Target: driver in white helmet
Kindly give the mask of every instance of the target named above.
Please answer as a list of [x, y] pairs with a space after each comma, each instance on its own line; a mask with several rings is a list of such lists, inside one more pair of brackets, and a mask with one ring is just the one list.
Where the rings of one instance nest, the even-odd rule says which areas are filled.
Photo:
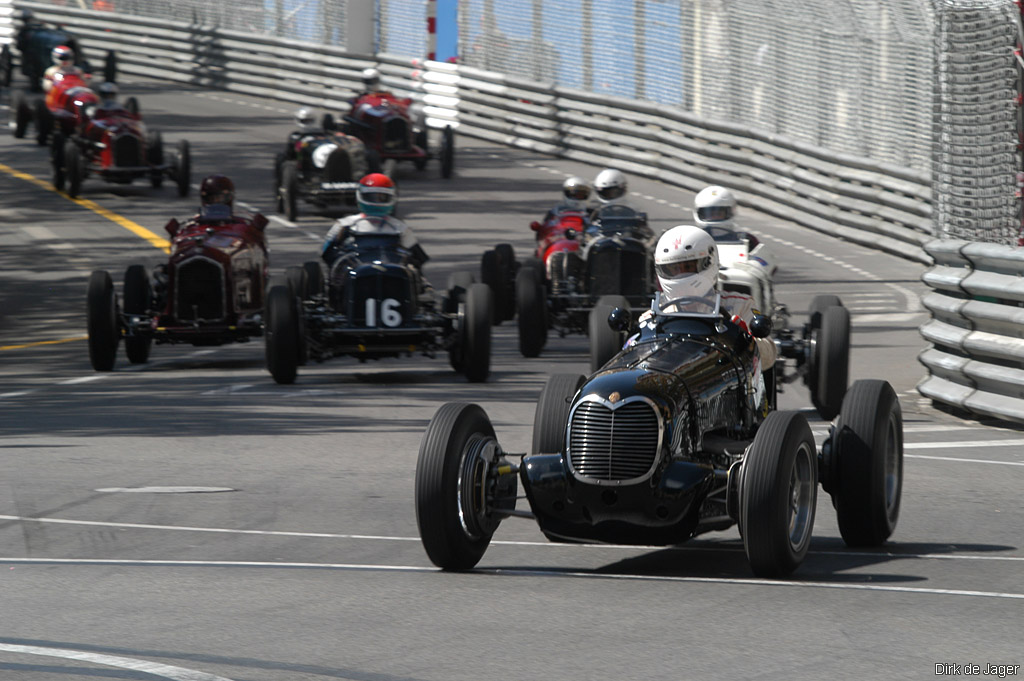
[[733, 193], [727, 188], [721, 186], [714, 185], [703, 188], [696, 196], [694, 202], [693, 215], [696, 225], [705, 229], [712, 227], [721, 227], [731, 229], [735, 227], [734, 220], [736, 212], [737, 202]]
[[61, 45], [53, 48], [51, 55], [53, 63], [44, 73], [42, 83], [44, 92], [48, 92], [53, 86], [55, 77], [59, 75], [77, 75], [81, 77], [85, 77], [84, 72], [78, 67], [74, 65], [74, 52], [69, 46]]
[[[679, 225], [668, 230], [660, 237], [655, 250], [655, 269], [662, 292], [662, 311], [668, 313], [679, 311], [679, 300], [685, 298], [713, 298], [718, 292], [719, 259], [716, 243], [708, 233], [699, 227], [688, 225]], [[739, 327], [749, 334], [748, 325], [759, 311], [755, 309], [754, 302], [750, 296], [735, 292], [721, 292], [721, 304]], [[763, 371], [773, 369], [777, 356], [775, 342], [767, 337], [754, 339], [760, 356]], [[645, 321], [653, 316], [655, 312], [648, 310], [639, 319]]]
[[607, 168], [599, 172], [594, 181], [594, 191], [601, 205], [616, 203], [625, 203], [628, 190], [626, 175], [617, 169]]

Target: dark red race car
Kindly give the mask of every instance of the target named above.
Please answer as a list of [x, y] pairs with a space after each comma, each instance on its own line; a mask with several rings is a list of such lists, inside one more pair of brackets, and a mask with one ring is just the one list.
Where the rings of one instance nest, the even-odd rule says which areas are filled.
[[212, 346], [245, 341], [263, 334], [263, 313], [268, 272], [268, 250], [264, 232], [267, 222], [263, 215], [235, 215], [227, 205], [204, 206], [203, 213], [181, 224], [174, 218], [165, 226], [172, 239], [169, 262], [150, 275], [142, 264], [132, 265], [126, 269], [121, 300], [116, 295], [109, 272], [101, 270], [92, 272], [88, 285], [87, 308], [88, 345], [91, 364], [96, 371], [110, 371], [114, 367], [118, 344], [124, 338], [127, 358], [134, 364], [147, 362], [152, 343], [187, 343], [196, 346]]
[[454, 160], [454, 129], [449, 125], [442, 129], [441, 147], [435, 155], [428, 149], [428, 130], [425, 122], [414, 123], [410, 110], [412, 103], [411, 98], [399, 98], [390, 93], [381, 91], [361, 94], [354, 102], [350, 111], [344, 118], [344, 131], [361, 139], [369, 150], [375, 151], [381, 160], [385, 174], [392, 175], [394, 165], [399, 161], [412, 161], [418, 170], [424, 169], [429, 159], [436, 156], [440, 162], [442, 177], [449, 178], [453, 172]]

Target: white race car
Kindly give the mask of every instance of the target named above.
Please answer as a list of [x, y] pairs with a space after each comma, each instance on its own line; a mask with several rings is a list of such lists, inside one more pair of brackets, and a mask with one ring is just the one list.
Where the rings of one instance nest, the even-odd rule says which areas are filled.
[[770, 317], [774, 328], [779, 329], [788, 326], [788, 312], [786, 306], [776, 301], [773, 280], [778, 268], [774, 253], [754, 235], [747, 232], [720, 226], [703, 227], [714, 239], [718, 248], [720, 264], [719, 278], [723, 290], [746, 294], [753, 297], [756, 311]]

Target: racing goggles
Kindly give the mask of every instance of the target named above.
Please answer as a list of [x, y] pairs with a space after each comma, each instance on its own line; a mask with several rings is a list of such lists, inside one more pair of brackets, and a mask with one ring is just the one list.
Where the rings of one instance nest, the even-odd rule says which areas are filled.
[[700, 258], [661, 264], [656, 264], [656, 271], [658, 276], [667, 279], [673, 279], [701, 272], [705, 270], [709, 265], [711, 260], [710, 255]]
[[700, 220], [705, 221], [724, 221], [732, 218], [732, 208], [728, 206], [710, 206], [706, 207], [701, 207], [697, 209], [697, 215]]
[[375, 189], [361, 189], [358, 193], [358, 200], [368, 205], [389, 206], [394, 204], [396, 200], [395, 192], [389, 190]]

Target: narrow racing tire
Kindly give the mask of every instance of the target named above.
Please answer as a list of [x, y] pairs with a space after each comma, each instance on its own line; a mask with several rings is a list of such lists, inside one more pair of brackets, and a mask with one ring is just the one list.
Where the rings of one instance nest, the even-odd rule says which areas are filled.
[[493, 310], [494, 312], [492, 321], [494, 325], [498, 325], [502, 322], [503, 298], [502, 284], [499, 274], [497, 253], [492, 248], [482, 253], [481, 262], [480, 280], [491, 289], [494, 301]]
[[64, 149], [64, 160], [66, 171], [66, 187], [67, 193], [70, 197], [75, 198], [79, 196], [84, 179], [85, 171], [85, 162], [80, 149], [72, 140], [68, 140], [65, 144]]
[[111, 278], [108, 272], [101, 270], [92, 271], [88, 284], [87, 299], [87, 317], [88, 349], [90, 362], [94, 370], [105, 372], [113, 370], [116, 360], [117, 349], [120, 338], [120, 327], [117, 301]]
[[302, 297], [306, 299], [322, 294], [324, 287], [324, 275], [319, 261], [307, 261], [303, 263], [302, 267], [305, 272], [306, 289]]
[[536, 269], [524, 267], [519, 270], [516, 277], [515, 294], [516, 301], [519, 347], [522, 355], [529, 358], [538, 356], [546, 343], [547, 335], [546, 304], [546, 290], [538, 278]]
[[52, 137], [51, 146], [52, 180], [55, 189], [59, 191], [63, 191], [66, 183], [66, 163], [64, 151], [65, 139], [62, 133], [56, 131]]
[[493, 312], [493, 296], [490, 288], [481, 283], [474, 283], [468, 288], [465, 298], [464, 315], [462, 321], [464, 347], [462, 355], [461, 370], [470, 382], [484, 382], [488, 377], [490, 368], [491, 348], [491, 331]]
[[309, 290], [309, 283], [306, 269], [302, 266], [287, 266], [285, 276], [288, 287], [295, 299], [295, 309], [298, 322], [298, 366], [305, 366], [308, 361], [308, 347], [304, 333], [303, 316], [303, 301], [308, 298]]
[[15, 124], [12, 131], [14, 137], [20, 139], [25, 137], [29, 125], [32, 119], [32, 112], [24, 95], [20, 92], [15, 95], [12, 105], [12, 111], [14, 112]]
[[536, 454], [545, 454], [564, 453], [564, 438], [570, 410], [570, 402], [586, 379], [581, 374], [552, 374], [548, 379], [538, 399], [535, 411], [531, 453]]
[[610, 295], [602, 295], [591, 311], [589, 317], [589, 332], [591, 372], [596, 372], [621, 350], [624, 342], [621, 332], [611, 328], [608, 323], [608, 317], [617, 306], [629, 310], [629, 302], [624, 296]]
[[442, 144], [440, 154], [441, 176], [446, 179], [452, 176], [454, 169], [454, 130], [450, 124], [443, 129], [442, 136]]
[[[450, 274], [447, 284], [446, 312], [451, 313], [458, 312], [459, 306], [464, 305], [467, 291], [474, 282], [474, 277], [472, 273], [467, 271], [460, 271]], [[458, 336], [448, 351], [450, 366], [457, 371], [462, 372], [464, 345], [465, 345], [463, 320], [460, 320]]]
[[284, 209], [285, 217], [290, 221], [296, 220], [298, 216], [298, 172], [295, 162], [286, 162], [282, 168], [282, 176], [280, 192], [281, 201]]
[[848, 385], [850, 345], [850, 315], [848, 309], [838, 306], [830, 306], [821, 313], [821, 326], [817, 331], [813, 352], [814, 356], [813, 361], [816, 383], [811, 386], [811, 399], [820, 416], [827, 421], [839, 414]]
[[[143, 265], [135, 264], [128, 267], [125, 273], [123, 285], [123, 311], [126, 316], [133, 316], [148, 317], [152, 296], [152, 289], [148, 275]], [[126, 356], [131, 364], [141, 364], [148, 361], [152, 343], [152, 337], [145, 336], [125, 335], [125, 346]]]
[[518, 268], [513, 246], [509, 243], [501, 243], [496, 245], [494, 250], [497, 258], [498, 275], [501, 289], [500, 306], [496, 301], [496, 305], [499, 309], [499, 316], [501, 320], [512, 320], [515, 315], [515, 278]]
[[817, 486], [817, 457], [813, 436], [806, 418], [798, 412], [772, 412], [761, 425], [742, 462], [739, 523], [745, 550], [753, 572], [759, 577], [778, 578], [788, 576], [802, 563], [809, 549], [814, 522]]
[[34, 116], [36, 128], [36, 141], [38, 146], [44, 146], [48, 143], [50, 135], [54, 127], [54, 119], [53, 115], [47, 107], [43, 98], [38, 98], [35, 103], [35, 107]]
[[[158, 167], [163, 165], [164, 157], [162, 137], [160, 131], [153, 131], [149, 137], [147, 148], [147, 160], [150, 166]], [[150, 173], [150, 183], [153, 188], [159, 188], [163, 185], [164, 175], [162, 170], [152, 170]]]
[[836, 509], [839, 528], [844, 541], [849, 547], [870, 547], [883, 545], [895, 529], [898, 520], [902, 491], [903, 465], [903, 427], [901, 407], [893, 387], [884, 380], [861, 380], [854, 383], [846, 395], [834, 432], [830, 465], [837, 468], [831, 476], [835, 489], [831, 491]]
[[286, 284], [276, 284], [270, 288], [267, 297], [265, 347], [267, 368], [277, 384], [291, 384], [295, 382], [299, 363], [299, 340], [300, 328], [295, 296]]
[[833, 294], [820, 294], [813, 298], [808, 310], [808, 322], [811, 328], [817, 329], [821, 327], [821, 317], [823, 313], [827, 308], [835, 306], [843, 307], [841, 299], [837, 296]]
[[174, 179], [179, 197], [184, 197], [188, 196], [191, 186], [191, 159], [190, 146], [188, 140], [180, 140], [177, 146], [177, 162], [173, 179]]
[[445, 403], [435, 414], [421, 440], [415, 476], [415, 501], [417, 522], [422, 543], [431, 562], [445, 570], [470, 570], [480, 561], [498, 525], [498, 521], [490, 517], [485, 491], [488, 478], [486, 450], [496, 445], [493, 427], [484, 410], [477, 405], [466, 403]]

